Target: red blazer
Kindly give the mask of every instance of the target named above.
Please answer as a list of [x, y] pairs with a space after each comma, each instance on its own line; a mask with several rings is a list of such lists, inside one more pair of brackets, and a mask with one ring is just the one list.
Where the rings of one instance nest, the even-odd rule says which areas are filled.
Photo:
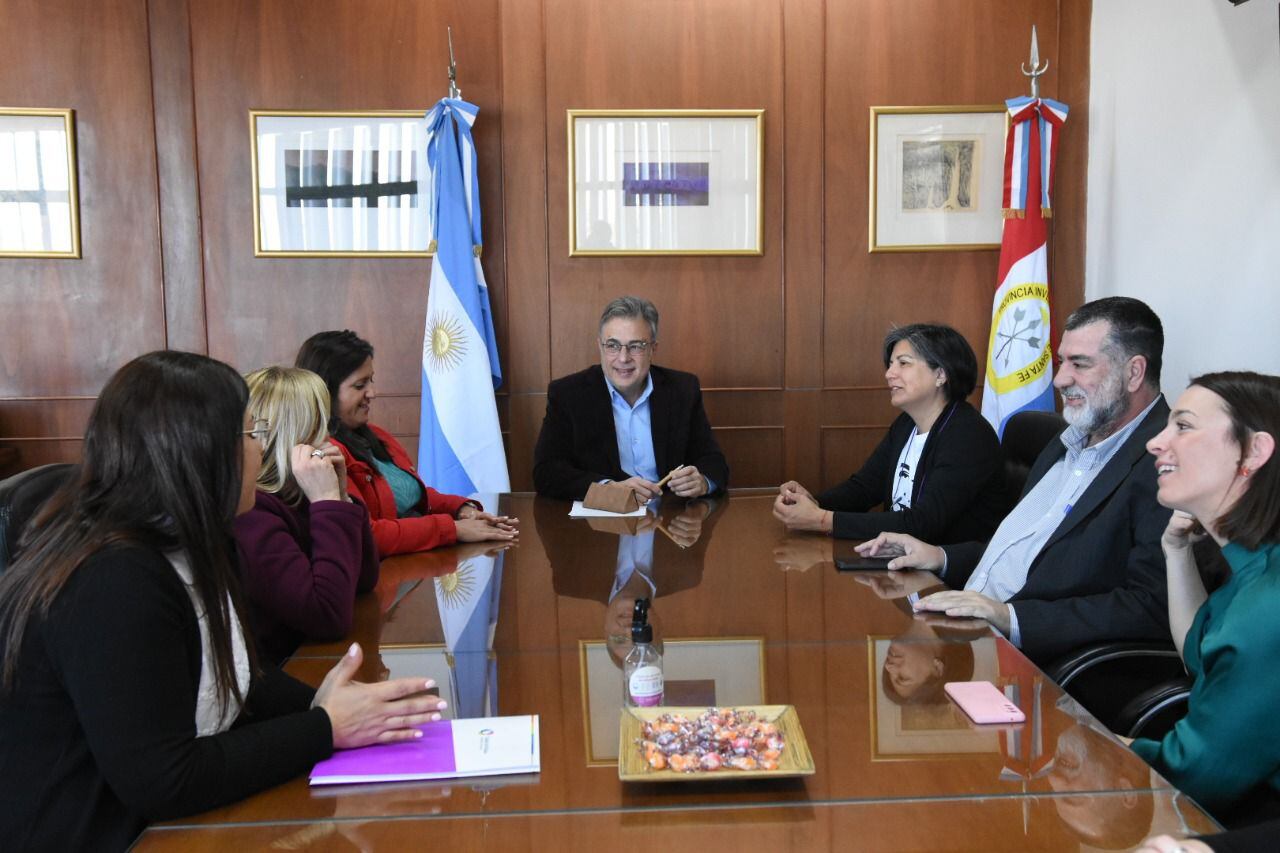
[[[349, 489], [355, 492], [368, 509], [375, 543], [381, 557], [426, 550], [455, 543], [457, 537], [453, 515], [469, 500], [462, 496], [442, 494], [423, 484], [423, 497], [415, 507], [423, 515], [416, 517], [398, 518], [393, 493], [387, 481], [377, 469], [355, 458], [342, 443], [331, 437], [334, 444], [342, 451], [346, 464]], [[385, 445], [395, 465], [417, 478], [417, 472], [401, 444], [389, 434], [370, 423], [369, 428]]]

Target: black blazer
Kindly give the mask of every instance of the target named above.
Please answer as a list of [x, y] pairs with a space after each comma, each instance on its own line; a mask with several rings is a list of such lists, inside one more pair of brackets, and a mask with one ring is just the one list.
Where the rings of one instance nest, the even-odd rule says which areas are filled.
[[[1032, 562], [1025, 585], [1009, 602], [1016, 610], [1024, 653], [1042, 665], [1085, 643], [1132, 640], [1169, 640], [1165, 563], [1160, 541], [1172, 512], [1156, 502], [1156, 468], [1144, 445], [1165, 426], [1170, 409], [1162, 398], [1084, 492]], [[962, 588], [978, 564], [987, 545], [981, 541], [945, 547], [947, 556], [946, 583], [954, 588]], [[1065, 446], [1056, 437], [1036, 459], [1024, 489], [1024, 496], [1066, 452]]]
[[[548, 388], [546, 412], [534, 454], [534, 484], [539, 495], [562, 499], [583, 499], [590, 484], [604, 479], [623, 480], [631, 476], [621, 469], [610, 399], [602, 369], [597, 365], [551, 382]], [[703, 407], [698, 378], [692, 374], [652, 365], [653, 390], [649, 400], [654, 452], [660, 476], [681, 465], [694, 465], [721, 490], [727, 489], [729, 474], [727, 462], [716, 442]]]
[[870, 539], [885, 531], [905, 533], [931, 543], [942, 544], [989, 539], [1013, 503], [1006, 485], [1002, 450], [993, 428], [969, 403], [960, 401], [948, 405], [929, 432], [913, 483], [912, 507], [901, 512], [869, 512], [875, 505], [890, 507], [899, 458], [915, 427], [912, 418], [901, 413], [861, 469], [844, 482], [816, 496], [820, 506], [833, 511], [833, 535], [838, 538]]

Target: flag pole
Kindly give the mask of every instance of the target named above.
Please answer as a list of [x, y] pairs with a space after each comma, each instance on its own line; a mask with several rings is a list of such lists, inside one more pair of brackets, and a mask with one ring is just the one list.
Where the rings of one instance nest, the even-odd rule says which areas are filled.
[[1049, 64], [1047, 58], [1041, 66], [1039, 54], [1036, 28], [1033, 24], [1031, 36], [1030, 58], [1030, 70], [1025, 63], [1021, 64], [1021, 73], [1030, 79], [1031, 89], [1031, 99], [1039, 99], [1039, 78], [1048, 70]]
[[449, 81], [449, 99], [459, 100], [462, 96], [461, 92], [457, 85], [457, 70], [451, 32], [451, 27], [447, 27], [447, 34], [449, 53], [448, 77]]

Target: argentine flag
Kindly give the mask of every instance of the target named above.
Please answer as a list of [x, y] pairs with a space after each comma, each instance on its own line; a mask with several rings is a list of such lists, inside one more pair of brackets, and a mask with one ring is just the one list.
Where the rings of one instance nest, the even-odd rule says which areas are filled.
[[480, 262], [482, 237], [475, 150], [470, 131], [479, 109], [466, 101], [445, 98], [425, 115], [428, 128], [427, 155], [432, 177], [431, 222], [435, 255], [431, 269], [422, 355], [422, 388], [418, 468], [423, 480], [441, 492], [468, 495], [479, 491], [508, 492], [510, 486], [494, 393], [502, 382], [487, 288]]

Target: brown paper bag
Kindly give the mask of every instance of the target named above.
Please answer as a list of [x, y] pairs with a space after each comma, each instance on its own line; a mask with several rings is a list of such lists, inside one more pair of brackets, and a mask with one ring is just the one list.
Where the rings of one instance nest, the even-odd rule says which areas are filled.
[[630, 487], [623, 483], [591, 483], [583, 503], [586, 508], [619, 513], [633, 512], [638, 508], [639, 504], [634, 492]]

